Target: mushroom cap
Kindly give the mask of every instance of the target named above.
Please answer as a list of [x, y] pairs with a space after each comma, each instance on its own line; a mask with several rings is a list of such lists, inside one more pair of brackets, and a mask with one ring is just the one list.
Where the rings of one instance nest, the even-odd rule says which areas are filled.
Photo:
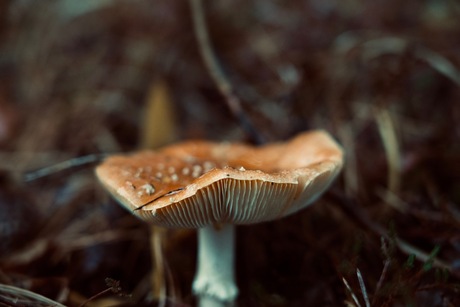
[[228, 223], [237, 224], [250, 224], [277, 219], [296, 212], [316, 200], [329, 186], [341, 169], [343, 162], [343, 151], [327, 132], [319, 130], [300, 134], [286, 142], [273, 143], [258, 147], [239, 143], [198, 141], [188, 141], [165, 147], [156, 151], [143, 151], [129, 155], [116, 155], [108, 158], [96, 168], [96, 174], [100, 181], [121, 204], [141, 218], [157, 225], [173, 228], [197, 228], [212, 224]]

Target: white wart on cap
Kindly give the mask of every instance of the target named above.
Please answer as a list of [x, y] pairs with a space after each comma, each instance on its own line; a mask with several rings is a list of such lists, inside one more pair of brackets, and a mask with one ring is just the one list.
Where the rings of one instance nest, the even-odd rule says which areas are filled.
[[250, 224], [277, 219], [300, 210], [312, 202], [324, 192], [342, 168], [343, 154], [339, 145], [325, 131], [315, 131], [301, 134], [287, 142], [270, 144], [258, 147], [236, 143], [216, 143], [204, 141], [189, 141], [166, 147], [157, 151], [144, 151], [130, 155], [113, 156], [105, 160], [96, 170], [98, 178], [122, 205], [143, 219], [158, 225], [173, 228], [196, 228], [214, 224]]

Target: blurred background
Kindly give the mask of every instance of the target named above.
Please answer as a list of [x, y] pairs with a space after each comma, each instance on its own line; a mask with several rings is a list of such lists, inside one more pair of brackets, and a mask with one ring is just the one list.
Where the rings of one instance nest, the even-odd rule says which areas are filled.
[[[297, 214], [276, 222], [238, 228], [237, 278], [240, 289], [239, 306], [460, 306], [460, 3], [455, 0], [397, 0], [203, 1], [203, 7], [213, 53], [239, 107], [237, 113], [202, 59], [203, 46], [198, 43], [191, 9], [188, 1], [106, 0], [4, 0], [0, 2], [0, 304], [7, 306], [50, 306], [50, 302], [35, 293], [69, 306], [79, 306], [92, 297], [86, 306], [192, 306], [196, 303], [190, 290], [195, 268], [196, 241], [194, 231], [169, 231], [165, 234], [164, 256], [166, 296], [156, 297], [151, 288], [152, 262], [149, 247], [149, 227], [119, 207], [98, 184], [92, 172], [100, 154], [133, 151], [142, 148], [155, 148], [178, 140], [199, 139], [242, 141], [251, 143], [281, 141], [307, 129], [326, 129], [343, 145], [347, 161], [339, 179], [321, 201]], [[43, 177], [33, 171], [52, 165], [65, 165], [58, 171], [50, 171]], [[88, 164], [74, 165], [68, 160], [89, 155]]]

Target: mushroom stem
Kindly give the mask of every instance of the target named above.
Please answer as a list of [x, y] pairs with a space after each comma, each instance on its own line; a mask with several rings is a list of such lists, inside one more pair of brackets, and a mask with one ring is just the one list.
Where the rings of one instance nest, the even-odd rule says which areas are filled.
[[198, 230], [198, 245], [197, 272], [193, 284], [193, 293], [199, 297], [199, 307], [222, 306], [232, 306], [238, 294], [238, 289], [235, 282], [234, 271], [234, 225], [227, 224], [217, 228], [213, 225], [207, 226]]

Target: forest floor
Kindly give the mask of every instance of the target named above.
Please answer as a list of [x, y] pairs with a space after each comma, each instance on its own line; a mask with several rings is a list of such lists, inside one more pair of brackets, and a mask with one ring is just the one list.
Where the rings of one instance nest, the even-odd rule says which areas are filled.
[[[203, 5], [211, 47], [197, 41], [196, 14], [185, 1], [32, 1], [6, 0], [0, 3], [0, 306], [46, 306], [62, 304], [69, 306], [187, 306], [196, 304], [191, 290], [196, 258], [196, 239], [194, 230], [165, 230], [162, 257], [166, 274], [162, 295], [153, 295], [149, 226], [120, 207], [98, 183], [93, 170], [104, 154], [133, 151], [188, 139], [200, 139], [261, 143], [283, 141], [306, 129], [327, 129], [343, 147], [346, 154], [343, 171], [328, 192], [311, 207], [278, 221], [237, 227], [237, 280], [240, 290], [238, 306], [460, 306], [460, 39], [460, 5], [455, 1], [317, 1], [206, 1]], [[212, 70], [201, 55], [207, 49], [218, 63]]]

